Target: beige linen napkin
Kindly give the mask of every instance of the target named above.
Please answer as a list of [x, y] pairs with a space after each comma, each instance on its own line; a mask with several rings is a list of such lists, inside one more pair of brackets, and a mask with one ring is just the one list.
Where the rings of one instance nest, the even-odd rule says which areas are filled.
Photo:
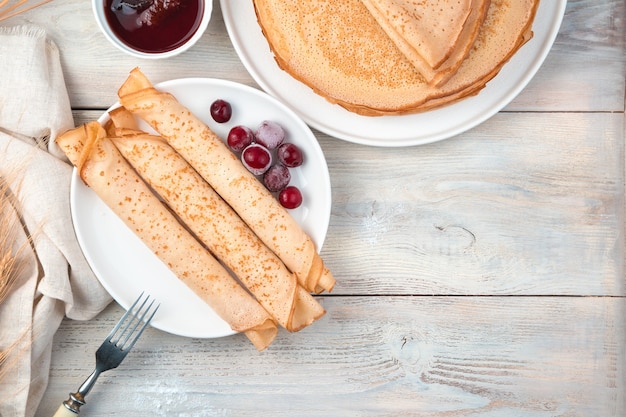
[[[13, 208], [0, 213], [4, 220], [13, 218], [18, 223], [17, 246], [24, 242], [26, 251], [20, 252], [19, 261], [23, 267], [7, 298], [0, 302], [0, 358], [9, 352], [4, 364], [0, 364], [0, 417], [33, 416], [47, 385], [53, 336], [64, 316], [79, 320], [90, 319], [103, 309], [111, 300], [93, 274], [85, 260], [75, 238], [69, 206], [69, 190], [72, 168], [55, 147], [54, 138], [65, 130], [74, 126], [57, 47], [40, 28], [29, 26], [12, 27], [0, 27], [0, 181], [10, 184], [9, 197], [17, 201]], [[28, 236], [32, 236], [32, 243], [28, 243]]]

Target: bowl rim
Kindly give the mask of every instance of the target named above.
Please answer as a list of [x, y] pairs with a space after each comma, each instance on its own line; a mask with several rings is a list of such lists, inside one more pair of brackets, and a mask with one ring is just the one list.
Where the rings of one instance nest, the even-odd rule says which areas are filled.
[[97, 24], [100, 30], [108, 41], [118, 49], [136, 58], [151, 59], [160, 59], [172, 57], [186, 51], [194, 45], [203, 35], [206, 30], [211, 19], [213, 4], [212, 0], [204, 0], [204, 7], [201, 21], [195, 33], [183, 44], [174, 49], [164, 52], [151, 53], [139, 51], [133, 48], [125, 43], [115, 35], [109, 26], [104, 11], [104, 0], [92, 0], [92, 10]]

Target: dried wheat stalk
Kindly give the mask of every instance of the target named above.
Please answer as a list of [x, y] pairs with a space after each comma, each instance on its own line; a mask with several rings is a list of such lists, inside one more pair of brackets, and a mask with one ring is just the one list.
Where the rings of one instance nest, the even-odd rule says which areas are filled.
[[9, 185], [10, 181], [6, 178], [0, 177], [0, 276], [0, 304], [4, 301], [10, 292], [11, 288], [17, 277], [17, 255], [15, 245], [19, 229], [21, 225], [14, 215], [14, 198]]
[[[23, 230], [21, 222], [14, 214], [16, 208], [15, 195], [11, 192], [10, 185], [11, 181], [0, 174], [0, 305], [6, 300], [22, 271], [22, 263], [19, 262], [22, 252], [28, 249], [31, 243], [29, 239], [18, 245], [18, 238]], [[0, 382], [8, 371], [10, 363], [9, 359], [13, 357], [18, 358], [20, 354], [25, 348], [22, 343], [29, 332], [28, 328], [19, 338], [14, 341], [7, 347], [0, 351]]]
[[2, 21], [37, 7], [42, 5], [51, 1], [52, 0], [42, 0], [38, 2], [30, 0], [0, 0], [0, 21]]

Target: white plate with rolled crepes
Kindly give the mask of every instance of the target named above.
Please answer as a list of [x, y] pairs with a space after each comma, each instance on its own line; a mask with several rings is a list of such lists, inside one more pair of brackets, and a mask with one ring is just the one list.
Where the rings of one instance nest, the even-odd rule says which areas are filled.
[[[280, 67], [258, 21], [253, 1], [236, 1], [222, 0], [221, 5], [227, 30], [238, 55], [254, 79], [263, 89], [289, 106], [311, 126], [331, 136], [347, 141], [371, 146], [394, 147], [421, 145], [453, 137], [481, 124], [509, 104], [527, 85], [543, 63], [556, 37], [564, 15], [567, 0], [543, 0], [539, 2], [532, 28], [533, 38], [521, 47], [477, 95], [469, 95], [446, 106], [407, 114], [375, 116], [362, 115], [349, 111], [318, 93], [337, 77], [320, 77], [319, 85], [312, 88]], [[376, 55], [376, 50], [369, 51], [366, 47], [353, 46], [346, 49], [358, 57], [359, 53], [370, 56]], [[340, 9], [361, 1], [351, 0], [347, 2], [324, 2]], [[315, 13], [306, 14], [306, 21], [312, 20], [323, 7], [319, 3]], [[294, 26], [300, 29], [300, 33], [284, 37], [290, 39], [296, 38], [304, 32], [302, 25]], [[327, 56], [315, 50], [306, 54], [311, 57]], [[352, 31], [361, 34], [368, 33], [361, 25]], [[345, 24], [330, 25], [340, 32], [345, 29]], [[381, 53], [392, 68], [395, 61], [390, 59], [389, 55]], [[355, 66], [356, 58], [342, 60]], [[331, 35], [321, 34], [320, 39], [332, 39]], [[492, 1], [491, 8], [501, 7], [498, 2]], [[289, 14], [289, 19], [297, 19], [295, 12]], [[497, 28], [492, 28], [493, 33], [502, 32]], [[280, 30], [267, 30], [279, 34]], [[284, 22], [273, 21], [280, 26]], [[293, 27], [289, 23], [283, 27]], [[353, 22], [352, 15], [347, 17]]]
[[[230, 335], [236, 333], [210, 307], [185, 285], [155, 255], [82, 180], [75, 168], [72, 180], [70, 199], [73, 222], [78, 241], [93, 271], [104, 287], [121, 306], [128, 308], [138, 293], [144, 290], [160, 302], [159, 314], [153, 319], [152, 326], [170, 333], [187, 337], [214, 338]], [[171, 93], [185, 106], [222, 138], [226, 138], [229, 131], [234, 125], [246, 125], [254, 130], [263, 120], [271, 120], [280, 124], [286, 132], [285, 141], [294, 143], [302, 150], [305, 160], [301, 167], [291, 168], [291, 184], [299, 188], [303, 196], [302, 206], [288, 211], [311, 238], [319, 252], [325, 239], [330, 217], [331, 200], [330, 179], [324, 155], [314, 135], [305, 123], [292, 111], [278, 101], [257, 89], [224, 80], [197, 78], [166, 81], [155, 85], [156, 89]], [[212, 102], [217, 99], [224, 99], [232, 105], [232, 118], [227, 123], [218, 123], [213, 120], [209, 110]], [[137, 119], [140, 128], [148, 132], [155, 132], [146, 123]], [[104, 125], [109, 118], [108, 111], [97, 121]], [[117, 102], [109, 110], [120, 106]]]

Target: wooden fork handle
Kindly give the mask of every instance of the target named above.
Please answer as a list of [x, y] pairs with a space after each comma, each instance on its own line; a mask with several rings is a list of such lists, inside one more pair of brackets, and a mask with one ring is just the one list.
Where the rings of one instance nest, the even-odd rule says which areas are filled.
[[65, 404], [61, 404], [53, 416], [54, 417], [76, 417], [78, 414], [68, 408]]

